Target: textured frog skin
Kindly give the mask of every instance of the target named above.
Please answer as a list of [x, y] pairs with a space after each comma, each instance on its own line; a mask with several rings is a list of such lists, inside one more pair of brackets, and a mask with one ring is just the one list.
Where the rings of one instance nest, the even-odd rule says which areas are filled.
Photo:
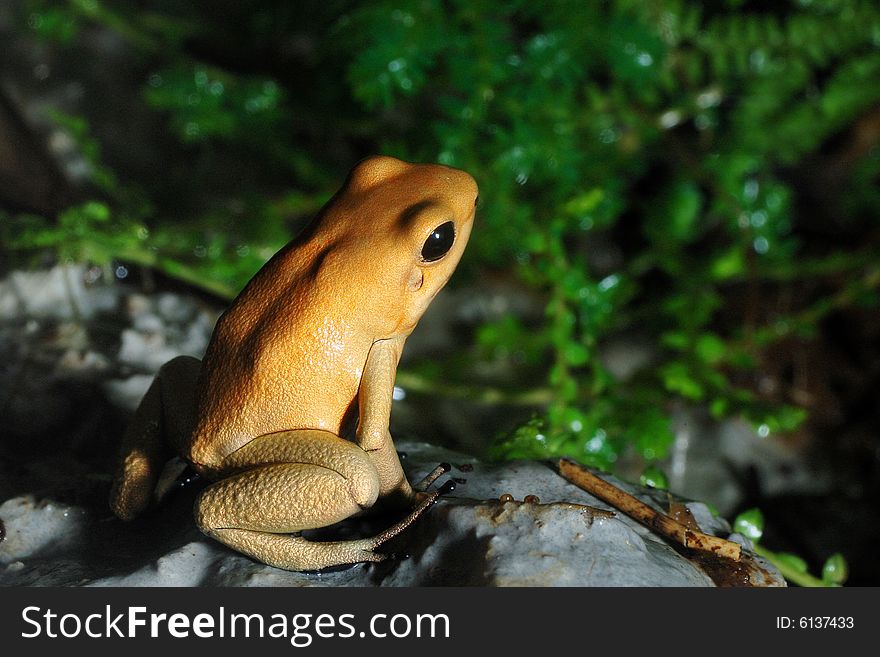
[[[459, 262], [473, 225], [477, 186], [467, 173], [440, 165], [410, 164], [385, 156], [362, 161], [306, 230], [271, 259], [250, 282], [218, 321], [203, 362], [187, 357], [176, 358], [161, 369], [125, 435], [110, 505], [121, 519], [133, 518], [149, 505], [164, 461], [176, 452], [200, 473], [217, 481], [202, 492], [195, 506], [196, 520], [202, 530], [235, 549], [282, 568], [305, 570], [384, 557], [373, 549], [405, 527], [432, 502], [437, 493], [416, 495], [404, 476], [388, 429], [395, 372], [406, 339]], [[330, 525], [373, 505], [378, 499], [417, 506], [408, 517], [376, 538], [334, 543], [310, 543], [297, 534], [302, 530]], [[344, 439], [356, 424], [353, 441]]]

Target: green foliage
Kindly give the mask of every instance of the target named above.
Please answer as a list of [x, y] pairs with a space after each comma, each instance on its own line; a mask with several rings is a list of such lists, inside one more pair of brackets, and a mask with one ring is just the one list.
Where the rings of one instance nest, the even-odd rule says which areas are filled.
[[849, 573], [849, 567], [847, 562], [841, 553], [835, 553], [828, 558], [823, 566], [822, 573], [822, 580], [831, 585], [842, 585], [848, 579]]
[[817, 587], [831, 587], [843, 585], [849, 576], [849, 566], [842, 554], [836, 553], [830, 556], [823, 565], [821, 578], [817, 578], [808, 572], [808, 565], [804, 559], [794, 554], [782, 552], [773, 552], [758, 544], [764, 533], [764, 517], [760, 509], [752, 508], [741, 513], [734, 519], [733, 530], [751, 540], [755, 546], [756, 553], [770, 560], [787, 580], [800, 586]]
[[733, 527], [734, 531], [757, 543], [763, 535], [764, 529], [764, 520], [762, 512], [757, 507], [743, 512], [735, 518]]
[[[716, 417], [743, 415], [764, 435], [793, 430], [805, 417], [805, 410], [764, 398], [749, 385], [769, 349], [790, 336], [810, 337], [821, 319], [841, 306], [879, 306], [876, 244], [857, 254], [807, 243], [800, 225], [804, 190], [791, 181], [880, 101], [877, 4], [860, 0], [799, 1], [764, 7], [759, 3], [615, 2], [477, 3], [468, 0], [272, 3], [245, 1], [220, 14], [197, 4], [159, 1], [149, 11], [132, 2], [27, 0], [21, 27], [57, 49], [73, 48], [88, 29], [105, 28], [124, 39], [142, 64], [140, 100], [166, 130], [187, 163], [147, 179], [125, 177], [101, 161], [101, 150], [84, 118], [55, 115], [91, 164], [92, 201], [81, 202], [52, 218], [19, 217], [13, 246], [21, 250], [53, 248], [62, 256], [104, 263], [116, 258], [153, 266], [229, 296], [322, 205], [357, 156], [377, 152], [462, 167], [481, 183], [481, 208], [463, 270], [508, 272], [544, 303], [540, 318], [504, 314], [481, 326], [460, 357], [424, 370], [440, 392], [454, 382], [498, 386], [498, 381], [482, 381], [460, 364], [478, 358], [504, 373], [504, 388], [541, 389], [544, 401], [534, 418], [502, 437], [491, 452], [502, 458], [567, 456], [607, 469], [630, 450], [650, 466], [666, 455], [672, 440], [669, 411], [678, 401], [704, 406]], [[880, 212], [880, 156], [877, 147], [857, 157], [834, 220], [857, 225]], [[610, 339], [628, 332], [657, 347], [648, 363], [623, 377], [602, 359]], [[815, 291], [805, 305], [760, 312], [764, 289], [808, 281]], [[729, 310], [741, 301], [755, 312]], [[831, 277], [838, 287], [812, 284]]]
[[640, 485], [663, 490], [668, 490], [669, 486], [668, 478], [663, 471], [655, 467], [647, 467], [642, 473], [640, 477]]
[[163, 74], [157, 73], [151, 75], [145, 97], [150, 106], [169, 113], [172, 117], [171, 126], [175, 134], [184, 142], [206, 142], [215, 139], [245, 139], [254, 132], [266, 132], [277, 128], [283, 118], [278, 109], [281, 98], [281, 89], [272, 79], [242, 79], [210, 67], [197, 65], [170, 69]]
[[17, 218], [17, 234], [11, 240], [11, 247], [46, 248], [54, 249], [63, 260], [92, 262], [99, 265], [108, 265], [117, 253], [127, 250], [148, 236], [143, 226], [111, 219], [111, 211], [105, 203], [89, 201], [79, 206], [72, 206], [60, 214], [56, 221], [48, 221], [42, 217], [24, 216]]

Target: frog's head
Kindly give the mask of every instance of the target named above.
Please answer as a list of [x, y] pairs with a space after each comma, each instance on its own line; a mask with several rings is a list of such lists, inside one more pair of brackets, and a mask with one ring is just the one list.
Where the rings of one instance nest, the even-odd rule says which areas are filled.
[[376, 322], [370, 321], [378, 337], [387, 338], [411, 332], [431, 301], [450, 278], [463, 254], [473, 225], [478, 189], [474, 179], [463, 171], [436, 164], [411, 164], [389, 157], [380, 156], [364, 160], [354, 168], [342, 189], [328, 206], [322, 223], [333, 225], [334, 243], [345, 247], [336, 253], [345, 253], [348, 266], [358, 273], [359, 297]]

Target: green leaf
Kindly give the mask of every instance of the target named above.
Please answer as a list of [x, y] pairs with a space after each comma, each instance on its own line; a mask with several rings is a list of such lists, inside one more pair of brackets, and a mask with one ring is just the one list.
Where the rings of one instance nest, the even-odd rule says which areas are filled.
[[841, 585], [845, 583], [848, 578], [849, 572], [849, 567], [847, 562], [843, 555], [839, 553], [835, 553], [826, 560], [822, 570], [822, 577], [823, 581], [830, 584]]
[[686, 364], [682, 362], [673, 361], [668, 363], [661, 368], [660, 373], [665, 387], [668, 391], [679, 394], [686, 398], [696, 400], [701, 400], [704, 396], [704, 390], [702, 386], [692, 375]]
[[563, 352], [565, 360], [570, 366], [575, 367], [581, 366], [585, 364], [589, 361], [589, 351], [584, 345], [574, 342], [570, 342], [566, 344]]
[[745, 261], [741, 247], [733, 246], [714, 260], [711, 267], [711, 274], [714, 279], [719, 280], [723, 280], [741, 275], [745, 270]]
[[668, 478], [661, 469], [652, 466], [645, 468], [640, 477], [640, 484], [643, 486], [664, 490], [668, 490], [669, 486]]
[[734, 531], [748, 538], [757, 544], [762, 536], [764, 529], [764, 520], [762, 512], [758, 508], [753, 508], [739, 514], [734, 521], [733, 527]]
[[802, 558], [794, 554], [788, 553], [775, 553], [776, 559], [796, 571], [802, 573], [808, 573], [808, 565]]
[[698, 221], [702, 207], [702, 195], [697, 185], [691, 180], [680, 180], [668, 188], [661, 196], [657, 203], [649, 208], [648, 231], [655, 243], [665, 248], [678, 248], [678, 244], [685, 244], [699, 237]]
[[713, 333], [703, 333], [697, 340], [695, 348], [698, 357], [707, 364], [714, 365], [723, 360], [728, 350], [725, 342], [717, 335]]

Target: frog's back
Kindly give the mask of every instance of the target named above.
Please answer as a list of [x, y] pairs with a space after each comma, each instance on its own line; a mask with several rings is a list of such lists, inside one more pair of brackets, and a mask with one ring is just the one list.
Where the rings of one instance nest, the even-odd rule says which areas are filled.
[[[467, 173], [440, 165], [410, 164], [386, 156], [366, 159], [354, 168], [342, 188], [301, 235], [271, 259], [252, 280], [219, 321], [208, 349], [198, 386], [198, 418], [188, 457], [196, 466], [214, 467], [227, 455], [259, 435], [285, 430], [321, 429], [340, 434], [351, 416], [361, 377], [373, 341], [406, 337], [457, 265], [471, 228], [477, 192], [476, 184]], [[454, 235], [441, 256], [425, 258], [422, 253], [430, 239]], [[456, 225], [452, 232], [440, 230]]]
[[292, 243], [270, 260], [219, 319], [204, 359], [198, 386], [199, 408], [190, 453], [185, 455], [196, 465], [211, 468], [233, 451], [257, 436], [284, 430], [307, 428], [323, 429], [340, 434], [351, 417], [361, 371], [371, 344], [370, 337], [357, 335], [346, 312], [347, 300], [336, 294], [328, 294], [322, 282], [327, 273], [313, 243], [303, 238]]

